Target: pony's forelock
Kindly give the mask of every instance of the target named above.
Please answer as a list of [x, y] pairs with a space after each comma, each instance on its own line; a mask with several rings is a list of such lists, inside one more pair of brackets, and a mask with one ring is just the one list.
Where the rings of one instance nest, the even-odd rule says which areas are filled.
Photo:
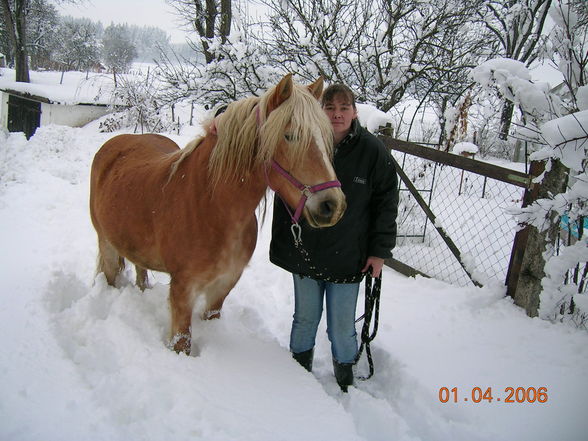
[[304, 86], [294, 85], [291, 96], [267, 115], [268, 104], [275, 88], [271, 89], [260, 98], [254, 97], [241, 100], [230, 104], [224, 113], [218, 117], [217, 127], [218, 141], [212, 152], [209, 164], [209, 175], [214, 186], [221, 180], [236, 181], [240, 179], [246, 179], [255, 168], [268, 164], [275, 153], [275, 149], [281, 143], [286, 132], [290, 135], [290, 147], [286, 152], [288, 162], [294, 164], [301, 160], [314, 139], [319, 148], [324, 149], [327, 156], [332, 157], [332, 127], [318, 101]]
[[268, 161], [274, 155], [276, 146], [282, 141], [283, 133], [289, 133], [291, 140], [290, 147], [286, 152], [288, 162], [297, 163], [305, 156], [309, 147], [314, 139], [319, 148], [324, 149], [326, 154], [332, 156], [332, 128], [330, 123], [315, 97], [303, 86], [295, 86], [294, 91], [290, 97], [276, 109], [271, 112], [262, 126], [260, 131], [262, 143], [259, 149], [265, 153], [264, 161]]

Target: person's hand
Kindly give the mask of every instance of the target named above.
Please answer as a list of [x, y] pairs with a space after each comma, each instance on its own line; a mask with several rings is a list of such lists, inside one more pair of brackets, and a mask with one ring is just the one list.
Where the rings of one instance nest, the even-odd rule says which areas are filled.
[[381, 273], [382, 268], [384, 264], [384, 259], [378, 257], [370, 256], [367, 260], [362, 272], [367, 272], [371, 268], [371, 273], [372, 277], [377, 278]]

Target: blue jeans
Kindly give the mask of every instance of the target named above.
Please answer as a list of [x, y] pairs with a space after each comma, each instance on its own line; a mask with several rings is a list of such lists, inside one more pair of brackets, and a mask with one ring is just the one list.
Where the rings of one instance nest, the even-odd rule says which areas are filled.
[[358, 348], [355, 327], [355, 314], [359, 288], [360, 283], [341, 284], [322, 281], [294, 274], [295, 308], [290, 339], [290, 350], [294, 353], [304, 352], [314, 347], [317, 330], [321, 319], [323, 308], [323, 298], [326, 298], [327, 333], [331, 344], [332, 357], [340, 363], [354, 363]]

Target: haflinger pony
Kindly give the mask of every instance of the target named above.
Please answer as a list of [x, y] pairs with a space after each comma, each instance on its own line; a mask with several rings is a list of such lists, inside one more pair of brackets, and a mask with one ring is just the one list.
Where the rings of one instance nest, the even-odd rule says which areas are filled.
[[204, 136], [193, 141], [182, 150], [171, 139], [155, 134], [116, 136], [105, 143], [94, 157], [91, 173], [90, 204], [91, 219], [97, 232], [99, 249], [98, 272], [103, 272], [109, 284], [113, 286], [127, 259], [136, 266], [136, 283], [143, 290], [148, 286], [147, 269], [170, 273], [171, 346], [177, 352], [191, 353], [191, 319], [195, 306], [203, 319], [219, 317], [224, 300], [239, 279], [255, 248], [257, 236], [257, 222], [255, 211], [269, 186], [294, 210], [293, 225], [297, 226], [298, 217], [303, 216], [312, 227], [332, 226], [340, 219], [346, 207], [345, 198], [331, 164], [333, 139], [331, 124], [318, 103], [323, 87], [322, 78], [307, 87], [295, 85], [289, 74], [262, 96], [244, 99], [230, 104], [224, 113], [206, 124]]

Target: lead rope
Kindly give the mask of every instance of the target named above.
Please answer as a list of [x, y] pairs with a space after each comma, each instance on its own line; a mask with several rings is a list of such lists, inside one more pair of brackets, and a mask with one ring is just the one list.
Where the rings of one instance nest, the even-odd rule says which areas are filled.
[[[357, 282], [357, 277], [338, 278], [330, 277], [325, 273], [319, 271], [317, 267], [313, 264], [307, 251], [302, 245], [302, 242], [300, 233], [301, 227], [297, 224], [292, 224], [292, 231], [294, 238], [294, 243], [295, 247], [300, 253], [303, 259], [308, 266], [309, 270], [315, 274], [318, 279], [333, 283], [353, 283]], [[296, 229], [293, 227], [299, 227]]]
[[[382, 275], [376, 277], [372, 287], [372, 276], [368, 273], [365, 280], [365, 299], [364, 314], [356, 320], [356, 323], [363, 319], [364, 321], [361, 334], [361, 344], [354, 363], [357, 364], [365, 347], [369, 368], [369, 374], [364, 377], [358, 377], [362, 380], [366, 380], [372, 377], [374, 373], [374, 368], [370, 345], [376, 336], [378, 328], [381, 285]], [[369, 331], [373, 317], [373, 331]]]

